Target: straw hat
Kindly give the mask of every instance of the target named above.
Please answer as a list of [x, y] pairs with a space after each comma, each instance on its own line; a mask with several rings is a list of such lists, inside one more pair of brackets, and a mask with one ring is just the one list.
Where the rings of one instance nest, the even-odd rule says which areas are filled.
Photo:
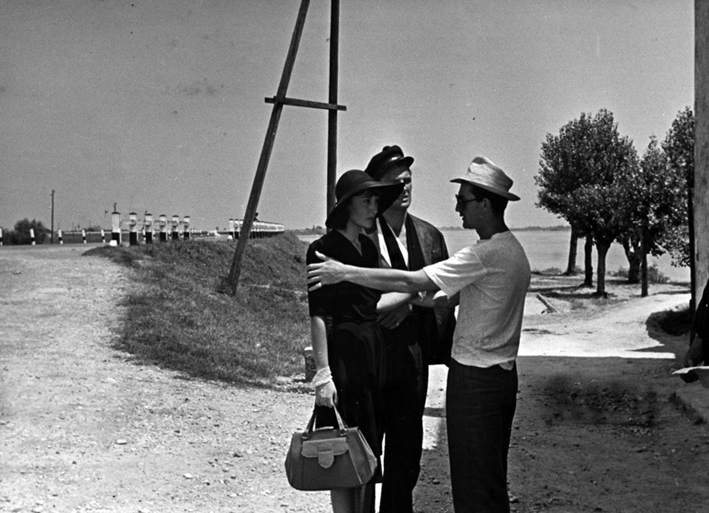
[[507, 176], [503, 170], [497, 166], [484, 156], [476, 156], [471, 163], [467, 170], [465, 176], [453, 179], [451, 182], [458, 183], [469, 183], [498, 195], [511, 201], [518, 201], [520, 198], [516, 195], [508, 191], [513, 184], [513, 180]]
[[387, 210], [400, 194], [404, 186], [403, 183], [386, 184], [375, 181], [372, 177], [363, 171], [359, 170], [349, 170], [342, 175], [338, 180], [335, 187], [336, 203], [326, 219], [326, 227], [332, 228], [339, 216], [343, 215], [343, 208], [351, 197], [366, 190], [375, 189], [378, 195], [378, 215]]

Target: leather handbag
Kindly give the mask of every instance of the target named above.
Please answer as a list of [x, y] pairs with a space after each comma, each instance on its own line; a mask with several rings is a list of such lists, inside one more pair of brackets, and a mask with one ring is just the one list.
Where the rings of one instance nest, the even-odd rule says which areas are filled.
[[360, 487], [371, 480], [377, 467], [377, 459], [358, 427], [347, 427], [336, 408], [334, 410], [338, 426], [316, 427], [316, 410], [312, 415], [305, 431], [293, 433], [289, 450], [285, 462], [285, 467], [288, 480], [292, 487], [299, 490], [310, 491]]

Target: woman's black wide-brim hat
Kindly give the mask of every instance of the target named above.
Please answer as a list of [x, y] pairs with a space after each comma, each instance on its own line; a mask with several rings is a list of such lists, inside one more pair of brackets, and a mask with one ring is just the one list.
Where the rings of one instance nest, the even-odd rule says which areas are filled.
[[371, 176], [360, 170], [349, 170], [342, 175], [337, 181], [335, 189], [336, 203], [326, 220], [326, 226], [331, 229], [337, 224], [337, 220], [343, 215], [343, 208], [351, 197], [364, 191], [372, 189], [377, 191], [378, 199], [378, 215], [387, 210], [398, 197], [403, 189], [404, 183], [383, 183], [373, 180]]

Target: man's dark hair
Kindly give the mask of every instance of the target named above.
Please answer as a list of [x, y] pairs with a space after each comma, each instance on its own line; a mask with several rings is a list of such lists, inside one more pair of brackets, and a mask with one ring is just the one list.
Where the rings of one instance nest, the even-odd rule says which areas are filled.
[[475, 197], [476, 198], [481, 200], [487, 198], [491, 204], [492, 210], [495, 214], [500, 215], [504, 214], [504, 212], [508, 203], [507, 199], [499, 195], [482, 188], [473, 184], [469, 184], [472, 186], [472, 191]]

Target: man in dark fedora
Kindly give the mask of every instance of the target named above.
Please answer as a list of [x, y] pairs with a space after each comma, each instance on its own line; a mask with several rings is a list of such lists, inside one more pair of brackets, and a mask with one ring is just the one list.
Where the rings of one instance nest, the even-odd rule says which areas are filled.
[[[404, 304], [379, 316], [386, 344], [387, 371], [384, 391], [385, 411], [385, 438], [384, 469], [379, 513], [411, 513], [413, 509], [412, 493], [419, 477], [423, 438], [423, 418], [428, 382], [428, 366], [432, 363], [447, 363], [455, 321], [453, 308], [432, 309]], [[379, 249], [382, 266], [404, 270], [416, 270], [449, 257], [443, 234], [429, 223], [408, 213], [412, 200], [412, 157], [405, 155], [399, 146], [386, 146], [370, 160], [365, 172], [378, 181], [384, 183], [403, 183], [404, 187], [398, 198], [377, 220], [375, 229], [369, 234]]]
[[531, 276], [529, 263], [522, 246], [506, 225], [504, 215], [508, 202], [520, 199], [510, 191], [513, 182], [502, 169], [485, 157], [476, 156], [463, 176], [450, 181], [459, 184], [455, 210], [461, 216], [463, 227], [477, 232], [479, 239], [444, 261], [429, 265], [418, 271], [405, 271], [393, 269], [367, 269], [345, 265], [316, 253], [323, 262], [308, 264], [309, 290], [345, 281], [379, 290], [400, 292], [437, 291], [432, 305], [438, 300], [458, 302], [459, 308], [447, 378], [446, 396], [447, 428], [453, 501], [455, 512], [510, 512], [507, 485], [507, 462], [518, 388], [517, 361], [525, 299]]

